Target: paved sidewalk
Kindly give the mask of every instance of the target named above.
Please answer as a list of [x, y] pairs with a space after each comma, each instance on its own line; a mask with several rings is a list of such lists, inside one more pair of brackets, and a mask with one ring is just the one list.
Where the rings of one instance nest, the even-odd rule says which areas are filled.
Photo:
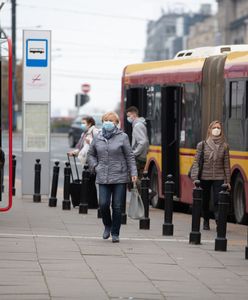
[[248, 299], [248, 262], [244, 258], [244, 248], [246, 244], [246, 227], [228, 223], [228, 252], [214, 252], [215, 224], [211, 221], [211, 231], [202, 233], [202, 245], [197, 246], [189, 245], [188, 238], [191, 226], [191, 216], [178, 213], [174, 214], [174, 237], [162, 237], [163, 211], [151, 209], [150, 213], [151, 221], [151, 227], [150, 231], [139, 230], [138, 222], [128, 219], [128, 224], [121, 227], [121, 243], [115, 245], [109, 240], [105, 241], [101, 239], [103, 227], [100, 220], [96, 218], [96, 210], [89, 210], [88, 215], [79, 215], [77, 208], [70, 211], [62, 211], [61, 206], [62, 193], [60, 189], [60, 200], [57, 208], [49, 208], [47, 199], [42, 198], [42, 203], [33, 203], [31, 197], [22, 199], [18, 196], [14, 198], [14, 208], [7, 214], [0, 213], [0, 300], [55, 300], [94, 299], [98, 300], [111, 299], [231, 299]]

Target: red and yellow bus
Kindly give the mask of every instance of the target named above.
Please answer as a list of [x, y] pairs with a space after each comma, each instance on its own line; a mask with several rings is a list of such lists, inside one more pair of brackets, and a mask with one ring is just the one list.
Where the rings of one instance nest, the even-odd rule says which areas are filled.
[[211, 47], [201, 51], [194, 50], [179, 53], [175, 59], [170, 60], [129, 65], [123, 70], [122, 87], [122, 121], [127, 132], [131, 134], [131, 126], [126, 122], [125, 113], [125, 108], [133, 105], [138, 107], [141, 116], [146, 117], [150, 146], [146, 165], [151, 181], [151, 188], [157, 192], [151, 203], [155, 207], [160, 207], [164, 196], [164, 183], [167, 175], [172, 174], [175, 181], [175, 198], [184, 203], [190, 204], [192, 200], [192, 183], [188, 176], [188, 172], [193, 162], [197, 143], [205, 138], [208, 126], [211, 121], [217, 119], [223, 122], [227, 139], [230, 147], [232, 175], [231, 179], [232, 189], [232, 202], [233, 212], [237, 222], [241, 223], [246, 221], [248, 213], [248, 45], [236, 46]]

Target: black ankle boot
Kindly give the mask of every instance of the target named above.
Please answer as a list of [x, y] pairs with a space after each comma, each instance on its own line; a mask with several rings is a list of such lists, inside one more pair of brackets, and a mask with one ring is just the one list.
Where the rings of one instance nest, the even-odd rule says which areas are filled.
[[210, 230], [209, 221], [210, 220], [204, 220], [203, 225], [203, 230]]

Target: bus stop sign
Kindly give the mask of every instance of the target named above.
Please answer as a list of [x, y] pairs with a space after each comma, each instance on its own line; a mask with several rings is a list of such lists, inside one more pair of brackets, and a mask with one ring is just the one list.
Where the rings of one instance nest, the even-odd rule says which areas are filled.
[[90, 87], [91, 89], [90, 84], [86, 83], [85, 83], [83, 84], [82, 84], [81, 88], [83, 93], [86, 94], [90, 92]]

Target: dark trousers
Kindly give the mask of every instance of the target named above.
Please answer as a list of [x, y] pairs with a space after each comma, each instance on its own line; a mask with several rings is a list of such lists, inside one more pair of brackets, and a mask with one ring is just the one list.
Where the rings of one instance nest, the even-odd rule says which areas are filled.
[[140, 193], [141, 191], [141, 180], [143, 176], [144, 169], [146, 164], [146, 161], [142, 161], [136, 158], [136, 163], [138, 175], [138, 179], [136, 185], [137, 183], [137, 187], [139, 191]]
[[89, 185], [89, 200], [88, 207], [89, 209], [93, 209], [98, 208], [98, 203], [97, 194], [96, 183], [95, 185], [96, 175], [93, 173], [90, 174]]
[[[104, 225], [110, 227], [111, 227], [111, 234], [119, 236], [120, 229], [121, 225], [121, 222], [122, 208], [124, 204], [126, 192], [126, 184], [120, 183], [122, 184], [99, 184], [99, 204], [102, 216], [102, 220]], [[111, 215], [110, 207], [111, 201], [111, 196], [112, 198], [112, 218]]]
[[205, 220], [209, 220], [210, 216], [209, 205], [211, 197], [211, 188], [213, 188], [214, 211], [215, 219], [218, 220], [218, 210], [219, 194], [220, 190], [221, 192], [221, 187], [224, 182], [224, 180], [201, 180], [201, 187], [203, 190], [203, 196], [202, 211], [202, 215], [204, 219]]

